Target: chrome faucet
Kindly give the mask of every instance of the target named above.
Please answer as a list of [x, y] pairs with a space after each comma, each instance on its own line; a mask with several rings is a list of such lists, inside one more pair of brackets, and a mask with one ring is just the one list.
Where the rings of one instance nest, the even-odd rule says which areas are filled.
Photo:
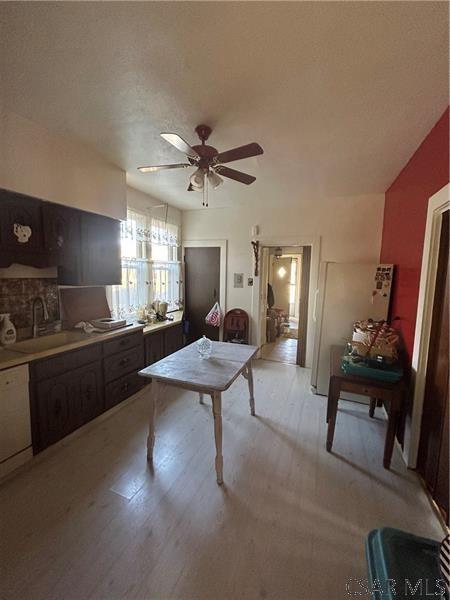
[[39, 326], [37, 320], [37, 312], [38, 304], [40, 303], [42, 307], [44, 321], [48, 321], [49, 317], [47, 306], [45, 301], [42, 296], [38, 296], [33, 300], [32, 307], [32, 332], [33, 338], [38, 337], [39, 331]]

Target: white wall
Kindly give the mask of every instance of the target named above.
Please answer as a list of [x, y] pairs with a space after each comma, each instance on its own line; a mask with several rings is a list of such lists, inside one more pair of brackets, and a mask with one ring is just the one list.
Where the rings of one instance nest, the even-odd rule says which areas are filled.
[[[247, 277], [253, 276], [253, 252], [250, 244], [252, 225], [259, 225], [261, 239], [280, 237], [281, 246], [287, 237], [296, 238], [321, 237], [320, 261], [353, 262], [379, 262], [384, 204], [384, 194], [365, 195], [346, 197], [333, 197], [310, 200], [299, 199], [296, 203], [282, 204], [274, 201], [273, 206], [262, 205], [255, 207], [241, 205], [234, 208], [191, 210], [182, 212], [182, 234], [184, 240], [221, 239], [228, 239], [227, 290], [226, 309], [237, 307], [244, 309], [252, 316], [252, 329], [254, 329], [256, 314], [252, 313], [254, 287], [247, 287]], [[233, 288], [233, 276], [234, 272], [243, 272], [245, 277], [244, 288]], [[312, 339], [312, 331], [308, 331], [308, 340]], [[311, 281], [313, 289], [318, 281]]]
[[111, 164], [85, 146], [75, 141], [54, 133], [35, 123], [12, 112], [0, 109], [0, 187], [19, 192], [47, 200], [120, 219], [126, 218], [126, 183], [125, 172], [117, 166]]
[[[174, 207], [166, 205], [161, 201], [156, 199], [149, 195], [127, 185], [126, 197], [127, 195], [127, 205], [136, 209], [140, 209], [146, 211], [151, 211], [152, 216], [159, 219], [166, 220], [167, 215], [167, 222], [176, 225], [181, 226], [182, 219], [180, 210]], [[159, 208], [152, 208], [157, 206]]]

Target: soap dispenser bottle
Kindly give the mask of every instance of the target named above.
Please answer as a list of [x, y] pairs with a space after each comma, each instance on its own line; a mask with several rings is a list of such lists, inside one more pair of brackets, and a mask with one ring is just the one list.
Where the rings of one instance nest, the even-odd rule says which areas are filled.
[[16, 339], [16, 330], [13, 324], [10, 319], [10, 314], [2, 314], [0, 317], [0, 344], [4, 346], [10, 345], [15, 343]]

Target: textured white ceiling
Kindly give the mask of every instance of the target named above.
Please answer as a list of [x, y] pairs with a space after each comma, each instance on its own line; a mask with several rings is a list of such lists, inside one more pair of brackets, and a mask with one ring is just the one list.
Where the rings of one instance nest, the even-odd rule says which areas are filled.
[[174, 131], [195, 144], [194, 126], [203, 122], [215, 128], [209, 142], [221, 151], [256, 140], [264, 147], [265, 155], [229, 165], [257, 176], [257, 181], [248, 187], [227, 179], [219, 192], [211, 192], [210, 205], [220, 206], [244, 203], [257, 207], [259, 202], [296, 202], [299, 197], [384, 192], [448, 104], [448, 3], [439, 2], [2, 2], [0, 6], [1, 28], [0, 34], [1, 100], [5, 106], [54, 130], [79, 138], [127, 171], [129, 184], [182, 208], [196, 208], [202, 203], [198, 194], [186, 192], [189, 170], [142, 174], [135, 171], [139, 165], [178, 162], [184, 157], [159, 136], [160, 131]]

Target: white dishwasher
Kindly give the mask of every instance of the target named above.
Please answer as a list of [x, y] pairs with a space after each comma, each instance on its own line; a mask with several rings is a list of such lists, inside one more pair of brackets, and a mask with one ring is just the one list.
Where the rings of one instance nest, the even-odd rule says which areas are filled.
[[22, 464], [32, 456], [32, 451], [29, 393], [29, 372], [28, 365], [27, 364], [0, 371], [0, 477]]

